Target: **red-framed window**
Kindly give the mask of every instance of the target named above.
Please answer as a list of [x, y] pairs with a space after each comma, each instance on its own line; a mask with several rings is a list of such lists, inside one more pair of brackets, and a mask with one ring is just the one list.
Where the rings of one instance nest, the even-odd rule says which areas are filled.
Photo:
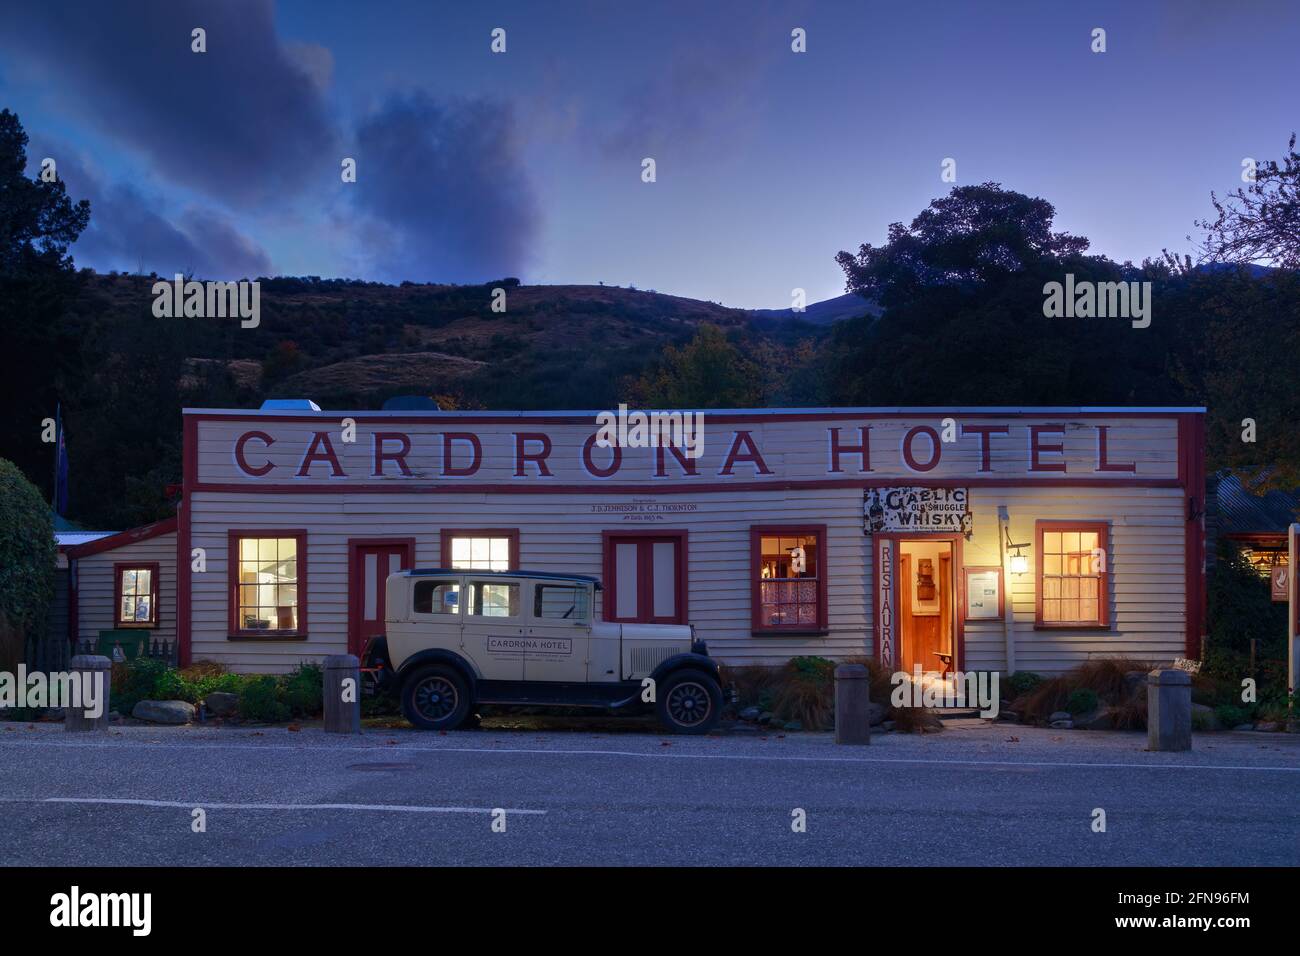
[[751, 527], [751, 594], [752, 628], [755, 633], [821, 634], [827, 630], [827, 598], [826, 525], [762, 525]]
[[602, 618], [609, 622], [637, 623], [684, 624], [689, 623], [689, 534], [687, 530], [658, 528], [651, 530], [602, 530], [602, 573], [603, 577]]
[[272, 640], [305, 639], [307, 635], [307, 533], [305, 529], [231, 529], [228, 534], [228, 549], [229, 636], [233, 639], [255, 639]]
[[159, 620], [158, 602], [160, 567], [158, 562], [126, 562], [114, 564], [114, 616], [115, 628], [157, 628]]
[[1036, 609], [1035, 626], [1039, 628], [1109, 628], [1109, 587], [1110, 565], [1108, 525], [1104, 522], [1040, 521], [1035, 524], [1036, 548]]
[[450, 569], [506, 571], [519, 570], [519, 530], [515, 528], [496, 528], [458, 529], [444, 528], [440, 530], [441, 550], [441, 567]]

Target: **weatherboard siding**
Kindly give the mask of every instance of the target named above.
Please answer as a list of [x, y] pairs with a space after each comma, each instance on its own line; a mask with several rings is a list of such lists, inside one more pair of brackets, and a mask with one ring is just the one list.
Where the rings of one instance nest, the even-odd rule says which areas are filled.
[[156, 628], [141, 628], [153, 639], [173, 641], [177, 634], [177, 577], [176, 573], [177, 537], [175, 532], [169, 532], [76, 559], [77, 568], [78, 636], [84, 640], [96, 640], [101, 630], [116, 629], [115, 564], [158, 563], [159, 567], [158, 624]]
[[[861, 489], [835, 488], [810, 491], [713, 493], [690, 496], [695, 513], [670, 515], [661, 522], [622, 522], [592, 511], [591, 495], [339, 494], [275, 495], [199, 492], [192, 497], [192, 547], [204, 548], [208, 571], [192, 575], [193, 659], [218, 659], [238, 670], [273, 672], [288, 670], [302, 659], [347, 652], [349, 537], [415, 537], [417, 567], [439, 564], [441, 527], [492, 526], [519, 528], [521, 567], [601, 576], [603, 530], [688, 529], [688, 618], [719, 659], [733, 663], [780, 663], [794, 655], [815, 654], [835, 659], [873, 654], [871, 538], [863, 534]], [[998, 488], [972, 491], [973, 535], [962, 547], [965, 565], [999, 564], [997, 505], [1009, 507], [1012, 540], [1033, 541], [1035, 519], [1107, 521], [1111, 532], [1110, 631], [1034, 631], [1034, 574], [1007, 575], [1014, 614], [1018, 669], [1055, 673], [1097, 656], [1125, 655], [1152, 661], [1170, 661], [1184, 648], [1183, 503], [1179, 489], [1101, 488], [1082, 494], [1076, 489]], [[307, 529], [309, 633], [306, 641], [228, 641], [227, 530], [233, 528]], [[757, 524], [827, 524], [828, 635], [813, 638], [750, 633], [750, 525]], [[1005, 642], [1000, 621], [965, 624], [965, 664], [968, 669], [1005, 669]], [[682, 495], [661, 495], [660, 503], [681, 503]]]

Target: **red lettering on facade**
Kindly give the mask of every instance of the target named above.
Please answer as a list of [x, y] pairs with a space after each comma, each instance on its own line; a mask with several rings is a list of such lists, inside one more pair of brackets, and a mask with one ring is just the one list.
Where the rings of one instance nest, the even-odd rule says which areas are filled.
[[[411, 441], [408, 434], [395, 432], [376, 432], [373, 437], [373, 476], [383, 476], [384, 472], [383, 463], [387, 461], [393, 461], [397, 463], [399, 471], [403, 477], [411, 477], [412, 473], [406, 463], [405, 457], [411, 451]], [[384, 451], [384, 444], [389, 441], [400, 442], [400, 450], [392, 451]]]
[[870, 460], [870, 434], [871, 426], [859, 426], [859, 444], [855, 445], [841, 444], [839, 439], [840, 427], [834, 427], [828, 428], [830, 465], [829, 473], [840, 473], [844, 470], [840, 466], [840, 457], [845, 454], [858, 455], [860, 459], [859, 473], [868, 473], [872, 471]]
[[[902, 451], [905, 462], [913, 471], [926, 472], [935, 468], [939, 463], [941, 456], [941, 445], [939, 435], [932, 426], [914, 426], [905, 434], [902, 445]], [[913, 453], [912, 447], [915, 437], [920, 434], [928, 435], [932, 445], [930, 459], [924, 464], [917, 461]]]
[[596, 432], [589, 436], [585, 441], [582, 452], [582, 462], [588, 473], [597, 478], [608, 478], [617, 473], [621, 465], [622, 459], [622, 448], [616, 444], [611, 444], [608, 449], [611, 453], [610, 464], [603, 468], [596, 466], [592, 458], [592, 451], [600, 433]]
[[[441, 474], [445, 477], [465, 477], [474, 475], [479, 469], [482, 461], [482, 448], [480, 440], [474, 433], [464, 432], [445, 432], [442, 436], [442, 463]], [[459, 467], [452, 464], [453, 453], [452, 448], [453, 442], [468, 442], [472, 449], [472, 459], [468, 465]]]
[[276, 466], [269, 461], [258, 467], [254, 467], [249, 464], [245, 456], [245, 445], [249, 440], [256, 439], [268, 447], [275, 443], [275, 439], [264, 431], [251, 431], [241, 435], [236, 441], [234, 449], [234, 457], [237, 465], [243, 472], [251, 477], [261, 477], [269, 473]]
[[666, 453], [671, 453], [678, 463], [684, 475], [691, 476], [698, 476], [696, 460], [689, 457], [684, 450], [674, 446], [659, 445], [655, 451], [655, 477], [661, 478], [666, 477]]
[[1110, 462], [1108, 458], [1108, 431], [1110, 426], [1098, 425], [1098, 465], [1097, 472], [1117, 472], [1136, 473], [1136, 463]]
[[980, 472], [991, 472], [991, 435], [996, 434], [1005, 435], [1009, 433], [1009, 426], [987, 425], [963, 425], [961, 430], [963, 438], [969, 434], [979, 434], [981, 438], [981, 461]]
[[316, 431], [296, 474], [297, 477], [310, 477], [310, 466], [318, 461], [328, 463], [331, 468], [331, 478], [347, 477], [338, 460], [329, 437], [329, 433], [324, 431]]
[[[552, 449], [551, 437], [544, 433], [532, 432], [534, 433], [515, 433], [515, 477], [525, 477], [525, 466], [529, 461], [537, 465], [539, 476], [550, 477], [551, 473], [546, 463]], [[536, 442], [542, 445], [541, 450], [536, 452], [527, 452], [526, 445], [530, 442]]]
[[[772, 474], [755, 445], [750, 431], [737, 431], [723, 465], [719, 475], [731, 475], [735, 464], [743, 462], [754, 464], [756, 469], [756, 474], [765, 475]], [[746, 448], [745, 453], [740, 451], [742, 445]]]
[[1040, 461], [1040, 453], [1064, 454], [1064, 444], [1042, 444], [1039, 440], [1041, 434], [1052, 433], [1064, 435], [1065, 429], [1063, 425], [1030, 425], [1030, 449], [1031, 453], [1030, 472], [1067, 472], [1067, 465], [1064, 461], [1044, 463]]

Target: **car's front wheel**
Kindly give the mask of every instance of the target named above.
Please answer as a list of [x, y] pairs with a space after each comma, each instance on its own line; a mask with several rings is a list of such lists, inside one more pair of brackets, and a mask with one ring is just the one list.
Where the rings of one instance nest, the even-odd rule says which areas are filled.
[[471, 709], [472, 701], [464, 678], [452, 668], [435, 665], [421, 669], [404, 681], [401, 700], [404, 715], [417, 728], [429, 730], [450, 730], [460, 726]]
[[656, 693], [656, 712], [659, 719], [671, 732], [679, 734], [704, 734], [716, 726], [721, 715], [722, 703], [722, 691], [716, 679], [702, 671], [689, 669], [675, 672], [666, 678]]

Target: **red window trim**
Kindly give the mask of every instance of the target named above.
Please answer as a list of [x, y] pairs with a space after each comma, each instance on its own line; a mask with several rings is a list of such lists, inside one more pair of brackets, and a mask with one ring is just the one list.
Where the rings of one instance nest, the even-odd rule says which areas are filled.
[[[114, 605], [112, 617], [115, 629], [156, 629], [160, 622], [159, 596], [160, 588], [160, 562], [137, 561], [139, 562], [114, 562]], [[150, 605], [152, 620], [148, 622], [127, 622], [120, 620], [123, 576], [126, 570], [151, 570], [151, 582]]]
[[[1035, 521], [1035, 630], [1084, 630], [1107, 631], [1111, 630], [1109, 607], [1110, 598], [1111, 552], [1108, 523], [1094, 521], [1040, 520]], [[1105, 554], [1105, 566], [1099, 575], [1098, 614], [1097, 622], [1048, 622], [1043, 620], [1043, 581], [1044, 535], [1046, 531], [1073, 531], [1097, 533], [1099, 543]]]
[[520, 532], [518, 528], [441, 528], [440, 533], [440, 567], [451, 570], [452, 564], [451, 544], [454, 537], [509, 537], [509, 547], [508, 552], [509, 570], [514, 571], [519, 570], [519, 550]]
[[[308, 603], [307, 596], [308, 568], [307, 547], [308, 533], [306, 529], [287, 529], [251, 528], [251, 529], [228, 529], [227, 569], [228, 573], [228, 639], [233, 640], [254, 640], [269, 641], [302, 640], [308, 637]], [[297, 625], [296, 630], [249, 630], [240, 628], [238, 622], [239, 611], [238, 545], [241, 538], [295, 538], [297, 543], [297, 586], [298, 590]]]
[[[650, 623], [689, 624], [689, 532], [685, 529], [655, 529], [618, 530], [608, 529], [602, 530], [602, 620], [609, 622], [636, 623], [641, 619], [618, 616], [616, 603], [615, 554], [613, 543], [615, 539], [665, 538], [678, 540], [678, 564], [676, 569], [677, 613], [673, 619], [651, 618]], [[643, 583], [638, 592], [643, 592]], [[639, 572], [646, 570], [639, 567]]]
[[[821, 636], [828, 633], [828, 613], [827, 590], [828, 567], [827, 550], [827, 526], [823, 524], [799, 524], [795, 525], [752, 525], [750, 529], [751, 627], [753, 635], [781, 634], [807, 636]], [[758, 574], [761, 561], [761, 537], [766, 536], [790, 536], [816, 534], [820, 546], [817, 597], [817, 624], [812, 628], [802, 625], [764, 625], [761, 621], [761, 579]]]

